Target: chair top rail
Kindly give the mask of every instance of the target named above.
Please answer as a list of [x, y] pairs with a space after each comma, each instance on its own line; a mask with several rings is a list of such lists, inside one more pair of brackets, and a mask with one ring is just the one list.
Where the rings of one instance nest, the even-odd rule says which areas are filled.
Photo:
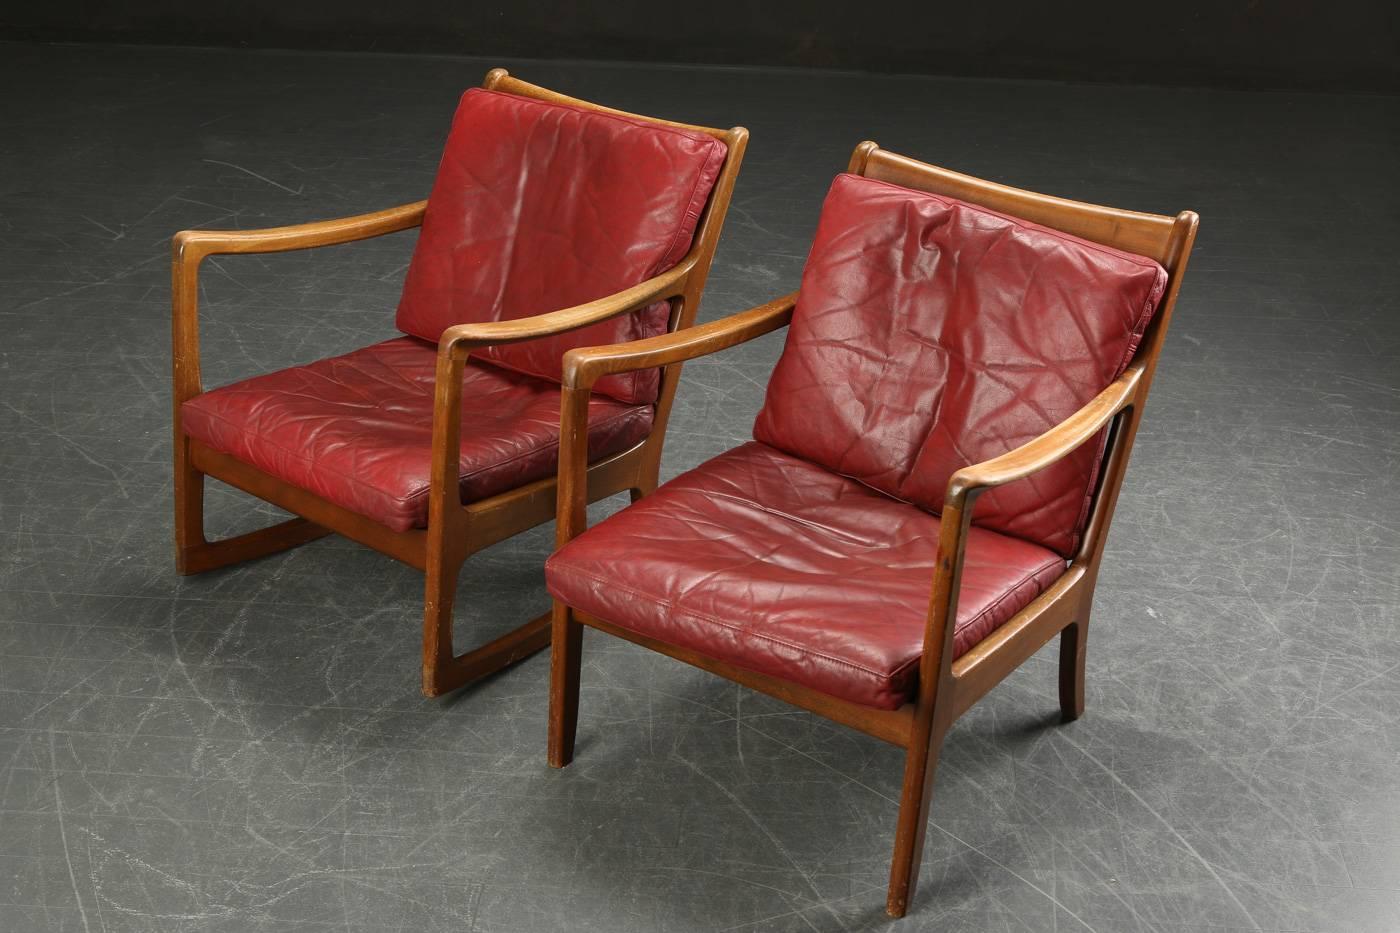
[[928, 164], [881, 149], [873, 142], [864, 142], [857, 147], [851, 158], [850, 171], [872, 179], [955, 198], [1064, 232], [1091, 241], [1151, 258], [1172, 272], [1177, 257], [1173, 255], [1172, 233], [1178, 219], [1170, 216], [1125, 210], [1043, 194], [997, 183]]
[[512, 76], [503, 68], [495, 68], [488, 72], [482, 86], [487, 89], [598, 112], [607, 113], [647, 122], [706, 134], [726, 142], [732, 142], [733, 135], [738, 128], [723, 129], [669, 120], [608, 107], [589, 101], [568, 96], [546, 88], [526, 82]]

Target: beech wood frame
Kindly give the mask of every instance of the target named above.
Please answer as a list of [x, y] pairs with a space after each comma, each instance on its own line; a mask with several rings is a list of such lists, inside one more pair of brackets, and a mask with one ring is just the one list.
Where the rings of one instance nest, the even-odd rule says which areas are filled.
[[[1037, 438], [996, 458], [957, 470], [947, 485], [915, 700], [894, 711], [871, 708], [653, 639], [554, 601], [548, 763], [558, 768], [572, 761], [577, 722], [582, 626], [596, 628], [701, 668], [906, 749], [906, 759], [886, 908], [891, 917], [904, 916], [913, 897], [924, 840], [934, 774], [944, 735], [957, 718], [1057, 634], [1060, 638], [1059, 698], [1064, 721], [1072, 721], [1083, 713], [1086, 635], [1103, 548], [1142, 413], [1197, 230], [1198, 216], [1189, 210], [1174, 217], [1125, 211], [1021, 190], [932, 166], [889, 152], [868, 141], [855, 147], [849, 172], [959, 199], [1155, 259], [1169, 274], [1165, 295], [1134, 359], [1124, 374], [1075, 414]], [[954, 661], [952, 655], [958, 592], [973, 504], [984, 490], [1029, 477], [1109, 430], [1104, 460], [1086, 529], [1066, 572], [1044, 593]], [[730, 347], [788, 325], [798, 296], [795, 292], [766, 304], [702, 326], [621, 346], [574, 349], [565, 355], [557, 539], [560, 547], [586, 528], [584, 485], [586, 448], [585, 417], [591, 388], [601, 376], [661, 365], [669, 366]]]
[[[181, 422], [181, 404], [202, 393], [197, 315], [198, 267], [210, 255], [291, 251], [357, 241], [421, 226], [426, 200], [363, 215], [286, 227], [239, 231], [186, 230], [174, 236], [172, 256], [175, 545], [178, 573], [193, 574], [276, 553], [335, 532], [425, 572], [422, 690], [430, 698], [449, 692], [535, 653], [550, 644], [548, 612], [487, 644], [458, 656], [453, 650], [452, 613], [459, 570], [469, 555], [555, 517], [557, 477], [551, 476], [472, 503], [461, 502], [459, 482], [460, 419], [463, 369], [472, 350], [563, 333], [665, 300], [671, 304], [670, 329], [687, 328], [694, 320], [746, 148], [748, 131], [740, 126], [727, 130], [672, 122], [603, 107], [518, 80], [499, 67], [487, 73], [483, 88], [701, 132], [725, 142], [728, 151], [687, 255], [672, 268], [636, 286], [592, 302], [528, 318], [452, 326], [440, 338], [436, 371], [428, 527], [398, 532], [202, 444], [186, 435]], [[587, 466], [587, 498], [591, 501], [629, 490], [634, 500], [656, 487], [663, 440], [681, 367], [679, 362], [663, 367], [651, 434], [632, 448]], [[218, 542], [206, 540], [203, 523], [203, 481], [209, 475], [296, 514], [296, 518]]]

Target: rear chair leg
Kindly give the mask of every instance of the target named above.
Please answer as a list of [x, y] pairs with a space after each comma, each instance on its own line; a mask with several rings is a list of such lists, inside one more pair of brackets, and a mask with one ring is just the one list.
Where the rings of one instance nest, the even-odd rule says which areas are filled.
[[1063, 722], [1072, 722], [1083, 714], [1085, 707], [1085, 673], [1088, 618], [1086, 613], [1082, 618], [1070, 624], [1061, 631], [1059, 660], [1060, 666], [1059, 691]]
[[578, 714], [581, 662], [582, 625], [574, 619], [568, 606], [555, 600], [552, 618], [552, 646], [548, 744], [548, 762], [551, 767], [560, 768], [567, 766], [573, 759]]
[[907, 752], [887, 899], [887, 913], [894, 918], [904, 917], [914, 897], [923, 850], [936, 769], [943, 738], [941, 729], [934, 727], [924, 739], [916, 736]]

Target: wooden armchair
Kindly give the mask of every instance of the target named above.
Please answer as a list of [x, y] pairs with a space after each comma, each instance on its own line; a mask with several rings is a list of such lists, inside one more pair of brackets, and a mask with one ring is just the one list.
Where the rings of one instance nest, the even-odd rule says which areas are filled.
[[[572, 350], [565, 357], [558, 544], [545, 573], [555, 601], [548, 762], [560, 768], [572, 760], [577, 719], [582, 625], [587, 625], [679, 659], [907, 749], [886, 910], [902, 917], [913, 895], [939, 748], [952, 722], [1054, 636], [1060, 635], [1060, 704], [1066, 721], [1083, 713], [1086, 633], [1104, 542], [1197, 226], [1197, 215], [1157, 216], [1079, 203], [994, 184], [901, 157], [862, 142], [828, 196], [799, 292], [711, 324], [618, 347]], [[585, 413], [592, 386], [621, 372], [678, 364], [792, 324], [751, 441], [665, 484], [650, 496], [586, 531]]]
[[[649, 337], [688, 326], [694, 319], [745, 149], [748, 131], [711, 129], [627, 114], [527, 84], [496, 68], [462, 98], [429, 200], [355, 217], [260, 231], [183, 231], [172, 243], [176, 561], [179, 573], [194, 574], [290, 548], [334, 531], [426, 572], [422, 684], [429, 697], [442, 694], [538, 651], [549, 642], [548, 613], [478, 649], [459, 655], [453, 650], [452, 611], [459, 568], [470, 554], [554, 517], [562, 352], [574, 347]], [[201, 382], [197, 321], [198, 267], [207, 255], [297, 250], [358, 240], [422, 226], [396, 319], [404, 336], [344, 355], [205, 392]], [[596, 500], [628, 489], [635, 498], [653, 489], [679, 366], [630, 373], [600, 385], [588, 412], [587, 497]], [[255, 532], [211, 543], [203, 530], [203, 481], [212, 476], [299, 516]]]

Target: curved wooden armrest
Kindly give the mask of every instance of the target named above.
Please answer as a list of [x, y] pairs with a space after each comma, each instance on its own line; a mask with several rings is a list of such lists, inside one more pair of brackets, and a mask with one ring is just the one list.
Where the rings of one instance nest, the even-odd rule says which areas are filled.
[[588, 407], [592, 386], [601, 376], [678, 363], [733, 346], [789, 324], [797, 296], [796, 292], [720, 320], [651, 338], [610, 346], [574, 349], [564, 355], [556, 535], [557, 547], [566, 543], [586, 527]]
[[944, 506], [962, 511], [969, 496], [988, 488], [999, 486], [1028, 477], [1060, 460], [1094, 437], [1122, 411], [1134, 403], [1144, 370], [1142, 364], [1135, 364], [1086, 405], [1056, 426], [1023, 445], [997, 457], [959, 469], [949, 479]]
[[178, 433], [180, 403], [202, 392], [197, 314], [198, 296], [198, 269], [203, 259], [211, 255], [279, 252], [331, 245], [366, 239], [418, 226], [422, 223], [427, 201], [420, 201], [375, 212], [313, 223], [251, 230], [187, 230], [177, 233], [172, 240], [172, 324], [175, 418]]
[[429, 501], [430, 523], [459, 520], [456, 515], [461, 506], [457, 476], [460, 440], [460, 417], [463, 369], [473, 348], [519, 342], [578, 329], [682, 294], [697, 260], [691, 255], [669, 270], [628, 289], [585, 304], [520, 319], [457, 325], [446, 329], [440, 337], [435, 378], [431, 482]]
[[338, 244], [375, 237], [421, 225], [428, 201], [424, 200], [365, 214], [295, 225], [249, 230], [187, 230], [177, 233], [173, 239], [175, 257], [196, 261], [208, 255], [289, 251]]
[[455, 325], [444, 331], [439, 340], [439, 353], [464, 360], [472, 348], [513, 343], [571, 331], [680, 295], [695, 264], [691, 256], [669, 270], [628, 289], [584, 304], [533, 316], [511, 320]]
[[936, 678], [949, 676], [958, 598], [974, 499], [982, 491], [1028, 477], [1058, 461], [1098, 435], [1117, 415], [1139, 402], [1139, 389], [1146, 370], [1141, 363], [1130, 366], [1122, 375], [1081, 409], [1033, 440], [1002, 455], [958, 470], [950, 478], [940, 519], [940, 535], [919, 677]]
[[563, 385], [571, 389], [589, 389], [602, 376], [682, 362], [737, 345], [787, 325], [798, 295], [794, 292], [767, 303], [713, 322], [654, 337], [611, 346], [574, 349], [565, 354], [563, 364]]

